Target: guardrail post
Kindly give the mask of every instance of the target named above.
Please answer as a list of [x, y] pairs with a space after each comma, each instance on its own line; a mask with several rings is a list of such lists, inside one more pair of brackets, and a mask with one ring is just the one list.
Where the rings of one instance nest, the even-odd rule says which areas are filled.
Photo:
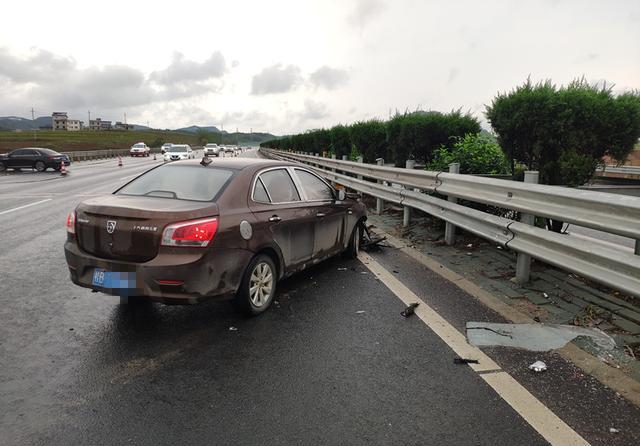
[[[408, 226], [410, 222], [411, 208], [407, 206], [403, 206], [403, 227], [407, 227]], [[415, 160], [406, 160], [406, 168], [409, 169], [414, 169], [415, 167]]]
[[[378, 215], [382, 214], [384, 207], [384, 203], [382, 199], [378, 198], [376, 200], [376, 211]], [[384, 159], [382, 158], [377, 158], [376, 160], [376, 164], [380, 166], [384, 166]], [[385, 183], [381, 180], [377, 180], [378, 183]]]
[[[515, 281], [520, 284], [528, 283], [530, 279], [530, 274], [531, 256], [523, 253], [517, 253], [516, 274]], [[525, 171], [524, 183], [538, 184], [539, 180], [539, 171]], [[520, 217], [520, 222], [529, 225], [533, 225], [535, 221], [535, 215], [527, 214], [522, 213]]]
[[[335, 160], [336, 159], [336, 155], [335, 154], [331, 154], [331, 159]], [[337, 171], [335, 170], [337, 169], [333, 168], [330, 170], [334, 173]], [[337, 183], [336, 182], [332, 182], [332, 185], [335, 187]]]
[[345, 161], [348, 159], [347, 155], [342, 155], [342, 160]]
[[[363, 156], [359, 156], [356, 158], [356, 162], [359, 163], [363, 163]], [[363, 178], [363, 176], [361, 175], [356, 175], [357, 179], [362, 180]]]
[[[448, 245], [453, 245], [455, 242], [455, 233], [456, 227], [452, 224], [446, 221], [445, 232], [445, 243]], [[460, 165], [459, 163], [451, 163], [449, 166], [449, 173], [453, 173], [457, 174], [459, 173]], [[449, 196], [448, 201], [455, 203], [457, 202], [457, 198]]]

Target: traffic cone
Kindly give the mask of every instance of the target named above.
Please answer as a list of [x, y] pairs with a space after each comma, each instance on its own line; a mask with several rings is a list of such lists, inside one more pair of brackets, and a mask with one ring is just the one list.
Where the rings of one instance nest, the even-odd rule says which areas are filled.
[[118, 167], [123, 167], [123, 164], [121, 156], [118, 156]]
[[66, 176], [68, 172], [67, 172], [64, 161], [61, 161], [61, 166], [60, 170], [61, 176]]

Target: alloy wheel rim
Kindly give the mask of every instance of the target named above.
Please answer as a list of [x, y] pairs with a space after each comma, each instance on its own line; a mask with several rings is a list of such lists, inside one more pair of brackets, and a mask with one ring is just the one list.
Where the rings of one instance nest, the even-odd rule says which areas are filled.
[[252, 303], [255, 307], [259, 308], [265, 305], [270, 298], [273, 287], [273, 274], [270, 266], [264, 262], [259, 262], [254, 268], [250, 277], [250, 282], [249, 295]]

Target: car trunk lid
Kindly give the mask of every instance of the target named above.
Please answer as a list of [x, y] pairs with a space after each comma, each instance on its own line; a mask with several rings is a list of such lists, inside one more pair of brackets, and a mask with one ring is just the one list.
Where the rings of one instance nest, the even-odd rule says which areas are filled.
[[218, 215], [218, 206], [211, 202], [202, 202], [152, 197], [111, 195], [84, 201], [76, 211], [76, 230], [79, 247], [86, 252], [101, 258], [141, 263], [149, 261], [157, 255], [163, 231], [167, 224]]

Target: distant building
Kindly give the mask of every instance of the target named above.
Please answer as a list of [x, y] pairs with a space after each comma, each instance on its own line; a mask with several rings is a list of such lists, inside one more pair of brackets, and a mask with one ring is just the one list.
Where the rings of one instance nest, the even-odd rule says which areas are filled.
[[100, 130], [111, 130], [112, 128], [112, 122], [110, 121], [101, 121]]
[[101, 130], [101, 125], [102, 121], [101, 118], [98, 118], [93, 120], [93, 119], [89, 121], [89, 129], [93, 131], [97, 131]]
[[67, 121], [67, 130], [70, 131], [79, 131], [83, 129], [83, 121], [70, 119], [68, 120]]
[[118, 121], [114, 124], [113, 129], [116, 130], [128, 130], [133, 128], [133, 125], [131, 124], [123, 123]]
[[66, 112], [52, 112], [52, 128], [55, 132], [55, 130], [68, 130], [68, 116]]

